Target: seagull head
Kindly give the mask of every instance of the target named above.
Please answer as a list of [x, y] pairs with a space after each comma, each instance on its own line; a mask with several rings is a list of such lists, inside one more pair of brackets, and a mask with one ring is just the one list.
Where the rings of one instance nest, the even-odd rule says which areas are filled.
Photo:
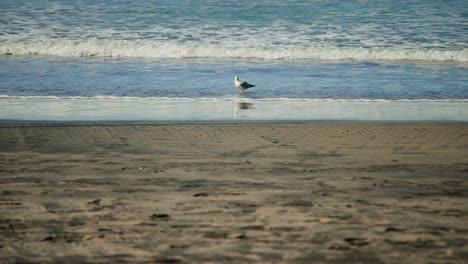
[[236, 75], [235, 78], [235, 80], [239, 81], [239, 79]]

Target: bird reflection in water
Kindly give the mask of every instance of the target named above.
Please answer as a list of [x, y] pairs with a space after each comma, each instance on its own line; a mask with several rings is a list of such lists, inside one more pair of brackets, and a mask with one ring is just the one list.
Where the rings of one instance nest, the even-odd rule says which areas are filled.
[[254, 105], [253, 103], [245, 102], [240, 102], [235, 105], [234, 114], [235, 117], [239, 117], [240, 115], [239, 111], [245, 110], [254, 109]]
[[241, 110], [253, 109], [254, 108], [254, 104], [253, 103], [243, 102], [239, 102], [238, 104], [238, 108]]

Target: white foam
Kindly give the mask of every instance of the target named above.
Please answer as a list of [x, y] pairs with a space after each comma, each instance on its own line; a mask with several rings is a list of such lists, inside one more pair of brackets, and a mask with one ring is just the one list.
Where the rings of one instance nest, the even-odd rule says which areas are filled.
[[231, 97], [215, 98], [217, 97], [202, 97], [198, 98], [180, 97], [137, 97], [121, 96], [123, 97], [115, 96], [92, 96], [88, 97], [84, 96], [24, 96], [4, 95], [0, 95], [0, 100], [88, 100], [133, 101], [188, 101], [199, 102], [203, 101], [226, 102], [306, 102], [315, 102], [320, 103], [324, 102], [337, 103], [468, 103], [468, 99], [332, 99], [310, 98], [259, 98], [255, 99], [251, 98]]
[[7, 55], [31, 55], [61, 57], [101, 57], [124, 58], [171, 59], [201, 58], [224, 59], [234, 58], [243, 59], [292, 60], [345, 60], [368, 61], [435, 61], [442, 62], [446, 61], [463, 62], [468, 62], [468, 49], [456, 50], [449, 50], [422, 48], [361, 48], [315, 47], [300, 45], [259, 46], [257, 47], [216, 44], [203, 44], [199, 42], [187, 43], [129, 40], [68, 40], [46, 39], [39, 41], [10, 41], [0, 42], [0, 54]]

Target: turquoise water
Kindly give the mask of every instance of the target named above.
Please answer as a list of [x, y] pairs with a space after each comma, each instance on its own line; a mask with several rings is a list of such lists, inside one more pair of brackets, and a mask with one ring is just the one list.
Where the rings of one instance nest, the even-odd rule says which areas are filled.
[[[466, 1], [395, 1], [383, 2], [354, 1], [350, 3], [339, 1], [93, 1], [6, 1], [0, 1], [0, 118], [4, 119], [117, 120], [121, 119], [168, 120], [263, 120], [321, 120], [325, 119], [394, 120], [467, 120], [468, 94], [468, 5]], [[232, 83], [235, 75], [258, 86], [241, 95]], [[242, 107], [246, 102], [254, 107]]]

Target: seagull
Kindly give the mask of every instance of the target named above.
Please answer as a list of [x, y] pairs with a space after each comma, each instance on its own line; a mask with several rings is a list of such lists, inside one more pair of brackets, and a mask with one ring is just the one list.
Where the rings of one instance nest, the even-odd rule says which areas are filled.
[[248, 89], [249, 88], [256, 86], [251, 84], [250, 84], [244, 81], [240, 81], [238, 77], [236, 76], [235, 75], [234, 83], [235, 87], [236, 87], [241, 90], [241, 94], [243, 94], [244, 90]]

